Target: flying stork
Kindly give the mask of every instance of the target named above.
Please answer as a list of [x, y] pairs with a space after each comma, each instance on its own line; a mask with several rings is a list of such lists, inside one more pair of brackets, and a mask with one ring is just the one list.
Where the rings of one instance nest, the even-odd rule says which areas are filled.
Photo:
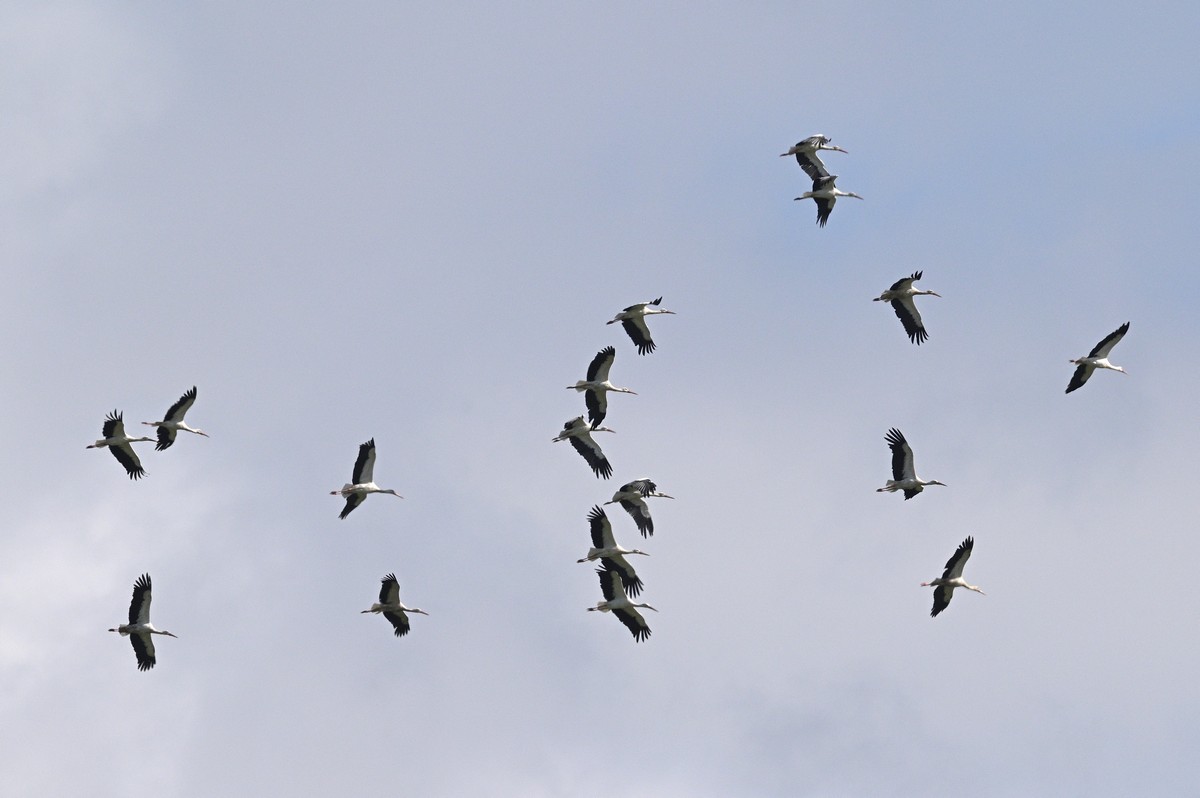
[[608, 479], [612, 474], [612, 467], [600, 447], [591, 436], [590, 432], [616, 432], [611, 429], [603, 426], [591, 427], [581, 415], [565, 423], [562, 432], [551, 441], [555, 442], [569, 440], [571, 444], [590, 466], [597, 477]]
[[126, 434], [123, 424], [123, 414], [115, 410], [108, 414], [102, 429], [103, 438], [96, 441], [85, 448], [101, 448], [108, 447], [110, 451], [117, 460], [125, 469], [130, 478], [136, 480], [144, 476], [145, 472], [136, 453], [130, 444], [134, 442], [153, 442], [155, 438], [145, 437], [131, 437]]
[[797, 143], [780, 157], [794, 155], [801, 168], [810, 178], [815, 180], [820, 177], [827, 177], [829, 173], [817, 154], [818, 150], [829, 150], [847, 153], [847, 151], [830, 143], [832, 139], [822, 134], [815, 134]]
[[955, 552], [946, 563], [943, 575], [929, 582], [920, 583], [922, 587], [935, 586], [934, 601], [930, 615], [934, 618], [947, 607], [951, 599], [955, 588], [960, 587], [986, 595], [979, 587], [967, 583], [962, 577], [963, 569], [973, 550], [973, 538], [968, 536], [959, 546]]
[[625, 591], [630, 596], [636, 597], [641, 591], [643, 585], [632, 565], [625, 559], [624, 555], [631, 554], [650, 556], [645, 552], [635, 549], [627, 549], [616, 543], [609, 520], [602, 507], [594, 506], [587, 517], [590, 525], [592, 545], [585, 557], [576, 561], [579, 563], [590, 562], [601, 559], [606, 567], [618, 573]]
[[606, 323], [610, 325], [617, 322], [621, 322], [624, 329], [637, 348], [640, 355], [645, 355], [654, 351], [656, 346], [651, 337], [650, 332], [645, 320], [645, 315], [668, 314], [674, 315], [674, 311], [659, 308], [662, 299], [661, 295], [659, 298], [627, 307]]
[[823, 228], [826, 224], [838, 197], [851, 197], [859, 199], [864, 199], [855, 193], [842, 191], [836, 187], [835, 182], [838, 176], [830, 175], [814, 177], [812, 190], [803, 194], [794, 200], [813, 199], [817, 207], [817, 224]]
[[616, 354], [614, 346], [608, 346], [597, 353], [589, 365], [587, 371], [587, 379], [577, 381], [575, 385], [566, 388], [585, 393], [585, 402], [588, 412], [588, 418], [594, 428], [598, 426], [605, 417], [607, 409], [607, 392], [611, 391], [637, 395], [632, 389], [612, 385], [607, 378]]
[[359, 446], [359, 453], [354, 466], [352, 478], [352, 483], [347, 483], [339, 490], [331, 491], [331, 495], [340, 495], [346, 498], [345, 506], [339, 515], [339, 519], [344, 519], [372, 493], [388, 494], [401, 498], [394, 490], [381, 488], [373, 482], [373, 469], [375, 461], [375, 443], [373, 438]]
[[922, 491], [926, 486], [933, 485], [945, 486], [944, 483], [934, 480], [922, 480], [916, 476], [912, 450], [902, 433], [897, 428], [891, 428], [885, 438], [892, 452], [892, 465], [893, 479], [889, 479], [884, 487], [877, 489], [877, 492], [890, 492], [903, 491], [905, 500], [910, 499]]
[[648, 507], [644, 499], [648, 497], [675, 498], [664, 493], [658, 492], [656, 484], [648, 478], [641, 478], [625, 484], [614, 493], [612, 500], [603, 504], [619, 503], [633, 518], [639, 530], [644, 537], [652, 536], [654, 531], [653, 521], [650, 515]]
[[393, 625], [395, 637], [402, 637], [410, 631], [410, 624], [406, 613], [430, 615], [420, 608], [409, 608], [400, 602], [397, 578], [392, 572], [381, 579], [381, 586], [378, 603], [373, 603], [370, 609], [361, 611], [361, 613], [382, 613], [387, 620]]
[[941, 297], [936, 292], [916, 289], [912, 284], [922, 278], [923, 272], [917, 271], [909, 277], [898, 280], [887, 290], [874, 300], [889, 302], [900, 320], [912, 343], [919, 345], [925, 341], [928, 337], [919, 312], [912, 297], [923, 295]]
[[147, 573], [139, 577], [135, 582], [129, 610], [128, 623], [108, 630], [129, 637], [137, 659], [139, 671], [145, 671], [154, 667], [156, 663], [155, 649], [151, 636], [155, 634], [177, 637], [173, 633], [156, 629], [151, 623], [149, 617], [152, 596], [151, 579]]
[[1129, 323], [1126, 322], [1099, 342], [1091, 351], [1088, 356], [1068, 361], [1078, 365], [1065, 392], [1069, 393], [1083, 386], [1096, 368], [1109, 369], [1122, 373], [1126, 373], [1124, 368], [1110, 363], [1107, 358], [1113, 347], [1120, 342], [1129, 329]]
[[589, 607], [587, 611], [612, 612], [631, 632], [638, 643], [651, 636], [651, 631], [643, 616], [635, 608], [646, 608], [657, 612], [657, 610], [649, 605], [632, 603], [627, 596], [619, 572], [607, 567], [600, 567], [596, 571], [600, 578], [601, 589], [605, 600], [597, 603], [595, 607]]
[[175, 441], [177, 431], [185, 431], [206, 437], [210, 437], [200, 429], [192, 428], [184, 422], [184, 416], [196, 400], [197, 390], [194, 385], [190, 390], [184, 393], [167, 411], [162, 421], [142, 422], [143, 424], [157, 427], [158, 443], [155, 447], [156, 451], [162, 451], [172, 446]]

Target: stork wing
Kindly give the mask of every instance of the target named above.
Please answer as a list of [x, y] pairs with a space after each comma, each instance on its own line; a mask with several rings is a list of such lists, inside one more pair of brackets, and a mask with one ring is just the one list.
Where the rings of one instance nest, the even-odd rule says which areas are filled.
[[375, 461], [375, 443], [373, 438], [360, 445], [359, 452], [353, 470], [352, 484], [360, 484], [373, 482], [373, 469]]
[[147, 573], [140, 576], [135, 582], [129, 612], [129, 624], [148, 624], [152, 595], [151, 579]]
[[139, 479], [145, 475], [145, 472], [136, 453], [128, 442], [117, 445], [110, 445], [108, 448], [115, 458], [125, 469], [129, 477], [134, 480]]
[[1096, 367], [1089, 364], [1079, 364], [1072, 376], [1065, 393], [1073, 392], [1084, 385], [1090, 377]]
[[623, 586], [621, 582], [619, 573], [610, 568], [606, 562], [602, 567], [596, 569], [597, 574], [599, 575], [601, 588], [605, 601], [613, 601], [620, 597], [625, 597]]
[[595, 390], [589, 389], [585, 391], [585, 402], [588, 412], [588, 418], [593, 428], [597, 426], [604, 420], [607, 410], [607, 391]]
[[621, 487], [621, 492], [635, 492], [643, 496], [648, 496], [657, 491], [657, 487], [655, 483], [649, 479], [645, 478], [640, 478], [627, 483]]
[[102, 428], [102, 432], [104, 439], [109, 439], [125, 437], [125, 433], [123, 423], [123, 415], [115, 410], [106, 416], [106, 420]]
[[951, 600], [954, 588], [953, 586], [940, 585], [935, 588], [934, 595], [934, 600], [931, 612], [931, 617], [935, 617], [945, 609]]
[[947, 561], [943, 575], [943, 579], [961, 578], [965, 564], [970, 557], [973, 549], [973, 538], [969, 536], [960, 544], [951, 558]]
[[640, 594], [643, 585], [634, 568], [623, 555], [618, 555], [603, 558], [603, 562], [612, 570], [619, 574], [624, 590], [628, 596], [635, 597]]
[[651, 635], [651, 631], [642, 615], [635, 609], [631, 607], [615, 610], [612, 612], [631, 632], [638, 643], [646, 639]]
[[398, 582], [394, 573], [388, 573], [381, 581], [381, 587], [379, 595], [379, 604], [395, 604], [399, 602], [399, 597]]
[[609, 380], [609, 371], [615, 357], [615, 347], [609, 346], [598, 352], [589, 365], [587, 372], [587, 381], [592, 382], [598, 381], [601, 382]]
[[901, 320], [902, 324], [912, 343], [919, 345], [925, 341], [928, 337], [920, 315], [911, 296], [905, 296], [894, 300], [890, 303], [897, 317]]
[[902, 433], [897, 428], [891, 428], [885, 438], [892, 452], [892, 471], [894, 480], [914, 479], [915, 475], [915, 469], [912, 450]]
[[572, 446], [585, 460], [592, 469], [596, 476], [606, 479], [610, 478], [612, 474], [612, 467], [596, 441], [588, 434], [570, 437], [569, 441]]
[[592, 508], [587, 518], [590, 525], [590, 533], [593, 547], [599, 549], [615, 547], [615, 541], [612, 533], [611, 524], [604, 510], [597, 505]]
[[645, 501], [639, 498], [620, 500], [620, 504], [630, 515], [634, 520], [643, 537], [647, 537], [652, 536], [654, 531], [653, 522], [649, 512], [648, 506]]
[[197, 390], [194, 385], [190, 390], [184, 393], [168, 410], [165, 415], [163, 420], [167, 422], [178, 422], [182, 421], [186, 413], [195, 401], [197, 394]]
[[1126, 322], [1098, 343], [1089, 354], [1089, 357], [1107, 358], [1113, 347], [1122, 339], [1129, 329], [1129, 323]]
[[157, 442], [155, 448], [156, 451], [163, 451], [172, 446], [176, 439], [177, 431], [173, 428], [159, 426], [157, 429]]
[[346, 503], [343, 509], [339, 515], [339, 519], [344, 519], [365, 500], [366, 494], [355, 492], [346, 495]]
[[393, 624], [395, 637], [401, 637], [408, 633], [410, 629], [410, 625], [407, 615], [402, 611], [393, 611], [389, 610], [383, 612], [384, 617]]
[[652, 339], [644, 316], [636, 316], [638, 317], [622, 320], [622, 326], [632, 341], [636, 346], [640, 355], [645, 355], [654, 351], [656, 346]]
[[817, 207], [817, 224], [822, 227], [826, 225], [836, 201], [834, 197], [813, 197]]
[[908, 277], [896, 281], [888, 290], [893, 291], [906, 290], [912, 286], [912, 283], [921, 279], [923, 274], [921, 270]]
[[830, 174], [823, 163], [817, 155], [815, 150], [801, 150], [794, 153], [797, 161], [800, 167], [810, 179], [815, 181], [829, 176]]
[[903, 492], [905, 500], [908, 500], [914, 497], [923, 491], [923, 487], [918, 486], [914, 488], [909, 489], [905, 489]]
[[135, 652], [139, 671], [146, 671], [154, 667], [156, 663], [155, 649], [151, 634], [144, 632], [137, 632], [129, 635], [130, 642]]

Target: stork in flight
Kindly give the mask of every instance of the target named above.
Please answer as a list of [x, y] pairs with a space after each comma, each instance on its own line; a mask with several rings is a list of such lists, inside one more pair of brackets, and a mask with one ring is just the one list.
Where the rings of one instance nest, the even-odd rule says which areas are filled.
[[658, 612], [648, 604], [636, 604], [631, 602], [626, 594], [619, 572], [606, 566], [597, 569], [604, 601], [598, 602], [595, 607], [589, 607], [587, 611], [612, 612], [631, 632], [638, 643], [651, 636], [651, 631], [643, 616], [636, 609], [645, 608]]
[[578, 563], [591, 562], [600, 558], [608, 569], [618, 572], [625, 591], [629, 596], [637, 597], [643, 586], [633, 567], [623, 556], [633, 554], [649, 556], [646, 552], [635, 549], [627, 549], [616, 543], [609, 520], [602, 507], [594, 506], [587, 517], [590, 525], [592, 545], [585, 557], [577, 560]]
[[149, 617], [152, 596], [151, 579], [147, 573], [139, 577], [135, 582], [128, 617], [128, 623], [108, 630], [129, 637], [137, 659], [139, 671], [145, 671], [154, 667], [156, 663], [155, 648], [151, 636], [155, 634], [177, 637], [173, 633], [156, 629], [151, 623]]
[[346, 504], [339, 515], [339, 519], [344, 519], [372, 493], [388, 494], [401, 498], [393, 489], [382, 489], [373, 482], [373, 469], [375, 462], [375, 443], [373, 438], [359, 446], [359, 453], [354, 466], [352, 478], [352, 483], [347, 483], [339, 490], [331, 491], [331, 495], [340, 495], [346, 498]]
[[918, 345], [924, 342], [928, 337], [919, 312], [912, 297], [925, 295], [941, 297], [936, 292], [916, 289], [912, 284], [922, 278], [923, 272], [918, 271], [909, 277], [900, 279], [873, 301], [884, 301], [890, 303], [896, 315], [900, 319], [911, 342]]
[[817, 207], [817, 225], [824, 227], [828, 220], [838, 197], [853, 197], [861, 200], [864, 198], [855, 193], [842, 191], [836, 187], [835, 182], [838, 176], [830, 175], [814, 177], [812, 190], [803, 194], [794, 200], [813, 199]]
[[370, 609], [361, 611], [361, 613], [382, 613], [387, 620], [393, 625], [395, 637], [402, 637], [410, 631], [410, 624], [406, 613], [430, 615], [420, 608], [409, 608], [400, 602], [397, 578], [392, 572], [381, 579], [381, 586], [378, 603], [373, 603]]
[[963, 569], [973, 550], [973, 537], [967, 537], [959, 546], [953, 555], [946, 563], [943, 575], [929, 582], [921, 583], [922, 587], [935, 586], [934, 601], [930, 617], [935, 617], [947, 607], [951, 599], [955, 588], [960, 587], [986, 595], [979, 587], [968, 583], [962, 578]]
[[829, 173], [816, 153], [820, 150], [827, 150], [847, 153], [847, 151], [830, 143], [832, 139], [822, 134], [816, 134], [798, 142], [780, 157], [794, 155], [799, 165], [809, 178], [815, 180], [821, 177], [828, 177]]
[[581, 415], [565, 423], [562, 432], [551, 441], [555, 442], [569, 440], [571, 444], [590, 466], [597, 477], [608, 479], [612, 474], [612, 467], [600, 447], [592, 437], [590, 432], [616, 432], [611, 429], [603, 426], [591, 427]]
[[585, 402], [588, 412], [588, 418], [594, 429], [602, 422], [607, 412], [607, 391], [635, 394], [631, 389], [612, 385], [609, 381], [609, 371], [615, 358], [615, 347], [608, 346], [597, 353], [589, 365], [587, 371], [587, 379], [577, 381], [575, 385], [566, 388], [585, 393]]
[[650, 515], [649, 509], [644, 499], [648, 497], [675, 498], [664, 493], [658, 492], [656, 484], [648, 478], [641, 478], [622, 485], [613, 496], [612, 500], [603, 504], [619, 503], [632, 517], [643, 537], [652, 536], [654, 531], [653, 521]]
[[194, 385], [190, 390], [184, 393], [167, 411], [162, 421], [142, 422], [143, 424], [157, 427], [158, 442], [155, 449], [161, 451], [171, 447], [175, 441], [177, 431], [185, 431], [206, 437], [207, 433], [186, 424], [184, 417], [196, 399], [197, 390]]
[[136, 480], [146, 475], [136, 453], [130, 443], [135, 442], [153, 442], [155, 438], [145, 437], [131, 437], [126, 434], [123, 424], [123, 414], [115, 410], [108, 414], [102, 429], [103, 438], [96, 441], [85, 448], [102, 448], [107, 447], [120, 464], [124, 467], [130, 478]]
[[891, 428], [885, 438], [892, 452], [892, 468], [893, 478], [888, 480], [884, 487], [877, 489], [877, 492], [890, 492], [903, 491], [906, 501], [922, 491], [926, 486], [933, 485], [945, 486], [944, 483], [934, 480], [922, 480], [916, 476], [912, 450], [902, 433], [897, 428]]
[[659, 298], [627, 307], [606, 323], [610, 325], [620, 321], [624, 329], [637, 348], [640, 355], [645, 355], [654, 351], [656, 346], [651, 337], [650, 332], [645, 320], [646, 315], [669, 314], [674, 315], [674, 311], [659, 308], [662, 299], [661, 295]]
[[1108, 360], [1108, 356], [1114, 346], [1120, 342], [1129, 329], [1129, 323], [1126, 322], [1099, 342], [1086, 357], [1075, 359], [1068, 361], [1077, 365], [1065, 393], [1069, 393], [1083, 386], [1097, 368], [1113, 370], [1125, 374], [1125, 368], [1111, 364]]

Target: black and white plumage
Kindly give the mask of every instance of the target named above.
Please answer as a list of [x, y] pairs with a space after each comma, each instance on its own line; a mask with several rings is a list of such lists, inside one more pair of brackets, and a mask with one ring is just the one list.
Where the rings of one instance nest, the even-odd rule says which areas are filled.
[[803, 194], [794, 200], [813, 199], [817, 207], [817, 224], [822, 227], [826, 225], [838, 197], [850, 197], [862, 200], [864, 198], [855, 193], [842, 191], [835, 186], [837, 175], [826, 175], [814, 178], [812, 190]]
[[903, 491], [906, 501], [922, 491], [926, 486], [933, 485], [945, 486], [944, 483], [934, 480], [922, 480], [916, 476], [912, 450], [902, 433], [897, 428], [891, 428], [885, 438], [892, 452], [892, 468], [893, 478], [888, 480], [884, 487], [877, 489], [877, 492], [890, 492]]
[[586, 461], [597, 477], [608, 479], [612, 474], [612, 467], [598, 444], [591, 436], [590, 432], [616, 432], [612, 429], [602, 426], [593, 427], [587, 423], [582, 415], [565, 422], [562, 432], [551, 441], [555, 442], [568, 440], [575, 449]]
[[1077, 365], [1065, 393], [1076, 390], [1086, 383], [1096, 368], [1101, 368], [1126, 373], [1124, 368], [1110, 363], [1107, 358], [1113, 347], [1120, 342], [1128, 330], [1130, 325], [1126, 322], [1099, 342], [1091, 351], [1088, 356], [1068, 361]]
[[592, 545], [585, 557], [577, 560], [578, 563], [591, 562], [600, 559], [610, 569], [615, 571], [619, 574], [626, 593], [630, 596], [636, 597], [640, 593], [643, 586], [633, 567], [623, 556], [633, 554], [649, 556], [646, 552], [635, 549], [627, 549], [616, 543], [609, 520], [602, 507], [594, 506], [588, 516]]
[[430, 615], [420, 608], [409, 608], [400, 602], [398, 580], [392, 572], [381, 579], [381, 586], [378, 603], [373, 603], [370, 609], [361, 611], [361, 613], [382, 613], [387, 620], [393, 625], [395, 637], [402, 637], [410, 631], [410, 624], [406, 613]]
[[960, 587], [986, 595], [978, 586], [968, 584], [962, 577], [963, 569], [973, 550], [973, 537], [967, 537], [958, 547], [954, 554], [946, 563], [943, 575], [929, 582], [921, 583], [922, 587], [935, 586], [934, 599], [930, 617], [935, 617], [947, 607], [951, 599], [955, 588]]
[[207, 437], [207, 433], [186, 424], [184, 416], [194, 403], [197, 396], [197, 390], [195, 386], [183, 394], [167, 411], [162, 421], [142, 422], [143, 424], [158, 427], [156, 451], [161, 451], [171, 447], [175, 441], [176, 433], [181, 430]]
[[675, 498], [664, 493], [658, 492], [656, 484], [648, 478], [642, 478], [627, 483], [619, 488], [610, 501], [604, 503], [607, 504], [619, 503], [631, 515], [643, 537], [652, 536], [654, 531], [653, 521], [650, 515], [649, 509], [644, 499], [648, 497]]
[[602, 594], [605, 600], [597, 603], [595, 607], [589, 607], [587, 611], [612, 612], [630, 631], [638, 643], [651, 636], [651, 631], [644, 617], [636, 609], [645, 608], [658, 612], [648, 604], [636, 604], [630, 601], [624, 589], [620, 573], [606, 566], [596, 569], [600, 579]]
[[632, 389], [612, 385], [609, 381], [609, 372], [615, 358], [615, 347], [609, 346], [599, 351], [588, 366], [587, 379], [578, 381], [575, 385], [566, 387], [585, 393], [585, 402], [588, 412], [588, 418], [594, 428], [602, 422], [607, 412], [607, 392], [636, 394]]
[[822, 134], [816, 134], [798, 142], [786, 152], [780, 155], [784, 157], [794, 155], [799, 165], [809, 178], [814, 180], [830, 175], [817, 154], [818, 150], [828, 150], [846, 153], [847, 151], [830, 143], [832, 139]]
[[123, 424], [123, 414], [115, 410], [108, 414], [102, 429], [103, 437], [85, 448], [108, 448], [115, 458], [124, 468], [130, 478], [135, 480], [145, 476], [145, 472], [136, 453], [130, 443], [135, 442], [153, 442], [154, 438], [146, 437], [131, 437], [126, 434]]
[[139, 577], [135, 582], [127, 623], [107, 631], [117, 632], [122, 636], [129, 636], [137, 661], [139, 670], [145, 671], [154, 667], [156, 663], [155, 648], [151, 636], [155, 634], [178, 637], [171, 632], [157, 630], [150, 622], [150, 610], [152, 595], [151, 579], [147, 573]]
[[936, 292], [916, 289], [912, 284], [922, 278], [923, 272], [917, 271], [909, 277], [898, 280], [887, 290], [874, 300], [889, 302], [902, 324], [912, 343], [919, 345], [928, 338], [923, 322], [912, 297], [924, 295], [941, 297]]
[[360, 445], [352, 476], [352, 482], [346, 484], [339, 490], [331, 491], [331, 495], [341, 495], [346, 499], [346, 503], [338, 518], [344, 519], [372, 493], [388, 494], [401, 498], [393, 489], [384, 489], [373, 483], [373, 470], [376, 455], [374, 438]]
[[637, 348], [640, 355], [645, 355], [654, 351], [656, 346], [652, 339], [645, 319], [647, 315], [666, 314], [674, 315], [674, 311], [663, 309], [659, 307], [662, 297], [650, 301], [636, 304], [625, 308], [606, 324], [621, 322], [624, 329]]

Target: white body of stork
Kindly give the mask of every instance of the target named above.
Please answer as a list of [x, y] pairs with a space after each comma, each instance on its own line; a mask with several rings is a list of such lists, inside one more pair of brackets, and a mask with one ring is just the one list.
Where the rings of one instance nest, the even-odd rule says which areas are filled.
[[108, 630], [129, 637], [136, 656], [139, 670], [145, 671], [154, 667], [156, 663], [155, 648], [151, 636], [155, 634], [178, 637], [171, 632], [158, 630], [151, 624], [149, 616], [152, 596], [151, 579], [148, 574], [144, 574], [135, 581], [132, 598], [129, 610], [128, 623]]
[[902, 433], [897, 428], [891, 428], [885, 438], [892, 452], [892, 468], [893, 478], [888, 480], [884, 487], [877, 489], [877, 492], [890, 492], [903, 491], [906, 501], [922, 491], [926, 486], [933, 485], [945, 486], [945, 484], [935, 480], [922, 480], [916, 476], [912, 450]]
[[402, 637], [410, 631], [410, 624], [406, 613], [430, 615], [420, 608], [409, 608], [400, 602], [399, 595], [398, 581], [394, 574], [389, 573], [381, 579], [381, 587], [378, 602], [372, 604], [371, 608], [360, 612], [382, 614], [393, 625], [395, 637]]
[[617, 490], [612, 499], [604, 504], [620, 503], [634, 520], [643, 537], [652, 536], [654, 531], [653, 521], [650, 515], [649, 509], [644, 499], [650, 497], [675, 498], [664, 493], [658, 492], [656, 484], [648, 478], [642, 478], [627, 483]]
[[331, 495], [342, 495], [346, 500], [346, 504], [338, 517], [343, 520], [372, 493], [388, 494], [401, 498], [393, 489], [383, 489], [373, 482], [373, 469], [375, 462], [375, 443], [373, 438], [360, 445], [352, 476], [353, 482], [345, 484], [340, 490], [331, 491]]
[[201, 430], [190, 427], [184, 420], [185, 415], [195, 401], [198, 391], [194, 385], [190, 390], [184, 393], [167, 411], [162, 421], [142, 422], [143, 424], [158, 427], [157, 433], [158, 439], [156, 450], [161, 451], [171, 447], [175, 441], [177, 431], [185, 431], [206, 437], [209, 435]]
[[916, 289], [912, 284], [922, 278], [923, 272], [919, 271], [909, 277], [898, 280], [887, 290], [874, 300], [889, 302], [912, 342], [918, 345], [924, 342], [928, 337], [919, 312], [912, 297], [924, 295], [940, 297], [936, 292]]
[[786, 152], [780, 155], [784, 157], [794, 155], [799, 165], [809, 178], [815, 180], [821, 177], [827, 177], [829, 173], [816, 153], [820, 150], [826, 150], [847, 153], [847, 151], [830, 143], [832, 139], [822, 134], [816, 134], [798, 142]]
[[85, 448], [108, 448], [115, 458], [125, 469], [130, 478], [136, 480], [144, 476], [145, 472], [136, 453], [131, 445], [134, 442], [153, 442], [154, 438], [146, 437], [131, 437], [126, 434], [123, 424], [123, 415], [115, 410], [107, 415], [102, 430], [103, 437]]
[[597, 603], [596, 607], [589, 607], [587, 611], [612, 612], [632, 633], [636, 641], [640, 642], [651, 636], [651, 631], [644, 617], [638, 612], [636, 608], [646, 608], [657, 612], [657, 610], [649, 605], [632, 603], [625, 592], [619, 572], [607, 567], [601, 567], [596, 571], [600, 579], [601, 589], [605, 600]]
[[794, 200], [813, 199], [817, 207], [817, 225], [824, 227], [828, 220], [838, 197], [850, 197], [862, 200], [864, 198], [852, 192], [846, 192], [837, 188], [835, 184], [838, 175], [828, 175], [814, 178], [812, 190], [803, 194]]
[[600, 559], [610, 569], [615, 571], [619, 574], [626, 593], [635, 597], [640, 593], [643, 586], [632, 565], [625, 559], [625, 555], [639, 555], [650, 556], [645, 552], [635, 549], [627, 549], [616, 543], [609, 520], [601, 507], [594, 506], [588, 516], [592, 545], [585, 557], [577, 560], [578, 563], [591, 562]]
[[943, 575], [929, 582], [921, 583], [922, 587], [935, 586], [933, 606], [931, 612], [931, 617], [935, 617], [947, 607], [952, 597], [954, 589], [960, 587], [986, 595], [979, 587], [968, 583], [962, 578], [963, 569], [973, 550], [973, 537], [967, 537], [959, 546], [953, 555], [946, 563]]
[[654, 351], [656, 346], [652, 339], [645, 319], [647, 315], [666, 314], [674, 315], [674, 311], [663, 309], [659, 307], [663, 297], [654, 300], [633, 305], [625, 308], [606, 324], [621, 322], [623, 328], [637, 348], [640, 355], [645, 355]]
[[636, 394], [632, 389], [612, 385], [609, 381], [609, 372], [615, 357], [615, 347], [609, 346], [599, 351], [588, 366], [586, 380], [577, 381], [575, 385], [566, 388], [585, 393], [585, 402], [588, 412], [588, 418], [594, 429], [602, 422], [607, 412], [607, 392], [614, 392]]
[[608, 479], [612, 474], [612, 467], [600, 447], [592, 437], [590, 432], [616, 432], [612, 429], [602, 426], [592, 427], [585, 421], [583, 416], [578, 416], [564, 424], [563, 430], [559, 435], [552, 439], [553, 442], [568, 440], [575, 449], [586, 461], [597, 477]]
[[1124, 368], [1111, 364], [1108, 360], [1108, 356], [1114, 346], [1119, 343], [1129, 329], [1129, 323], [1126, 322], [1099, 342], [1091, 351], [1088, 356], [1068, 361], [1077, 365], [1065, 393], [1069, 393], [1083, 386], [1097, 368], [1113, 370], [1125, 374]]

